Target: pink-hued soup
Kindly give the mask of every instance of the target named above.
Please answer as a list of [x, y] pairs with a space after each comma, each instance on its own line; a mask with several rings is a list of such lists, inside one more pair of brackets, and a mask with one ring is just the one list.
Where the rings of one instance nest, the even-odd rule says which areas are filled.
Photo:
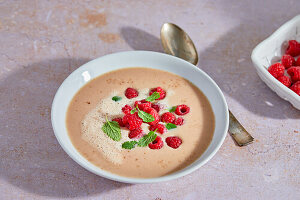
[[[92, 80], [79, 90], [72, 100], [69, 106], [66, 119], [66, 123], [69, 135], [74, 146], [85, 158], [98, 167], [111, 173], [127, 177], [146, 178], [150, 178], [163, 176], [185, 168], [196, 160], [202, 155], [209, 145], [212, 139], [215, 126], [215, 120], [211, 105], [203, 93], [189, 81], [177, 75], [164, 71], [145, 68], [127, 68], [110, 72], [102, 75]], [[144, 99], [149, 96], [149, 90], [159, 86], [164, 89], [167, 94], [165, 99], [158, 101], [165, 109], [161, 109], [159, 113], [161, 115], [174, 105], [186, 104], [191, 108], [189, 113], [180, 117], [184, 117], [184, 124], [163, 134], [155, 133], [162, 138], [164, 145], [161, 149], [153, 150], [148, 147], [136, 147], [130, 150], [122, 149], [122, 142], [131, 141], [128, 137], [129, 130], [126, 128], [121, 128], [121, 132], [122, 140], [117, 142], [108, 137], [101, 129], [105, 121], [105, 115], [110, 120], [116, 117], [120, 117], [124, 116], [121, 110], [125, 104], [133, 105], [135, 101]], [[171, 136], [179, 136], [182, 140], [182, 144], [178, 149], [174, 149], [168, 146], [164, 139]], [[131, 99], [125, 98], [124, 91], [129, 87], [137, 89], [139, 93], [138, 97]], [[146, 135], [149, 131], [149, 124], [143, 123], [142, 127]], [[119, 96], [123, 98], [116, 102], [112, 100], [112, 96]]]

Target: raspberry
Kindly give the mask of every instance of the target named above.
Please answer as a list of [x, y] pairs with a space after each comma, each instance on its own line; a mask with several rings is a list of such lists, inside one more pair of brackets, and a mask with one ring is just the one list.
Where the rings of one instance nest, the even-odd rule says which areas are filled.
[[149, 127], [150, 132], [151, 131], [155, 131], [157, 128], [157, 132], [161, 134], [163, 134], [167, 132], [167, 127], [166, 129], [165, 125], [161, 124], [156, 124]]
[[154, 121], [150, 122], [148, 122], [149, 125], [153, 125], [158, 123], [159, 121], [159, 116], [157, 112], [154, 108], [148, 107], [146, 107], [144, 111], [147, 113], [151, 114], [155, 119]]
[[125, 91], [125, 96], [129, 99], [134, 98], [138, 96], [138, 91], [136, 89], [132, 88], [127, 88]]
[[175, 113], [178, 115], [184, 115], [190, 112], [190, 109], [187, 105], [183, 104], [182, 105], [178, 105], [176, 108]]
[[135, 138], [139, 139], [140, 138], [144, 135], [143, 132], [143, 131], [139, 126], [139, 128], [132, 130], [129, 132], [128, 136], [130, 139]]
[[299, 56], [295, 64], [296, 66], [300, 66], [300, 58]]
[[131, 113], [129, 112], [133, 109], [132, 108], [130, 105], [126, 104], [122, 109], [122, 111], [125, 115]]
[[284, 71], [285, 67], [280, 63], [276, 63], [272, 65], [268, 68], [269, 73], [276, 78], [280, 78], [279, 77], [284, 75]]
[[118, 123], [120, 127], [125, 127], [125, 125], [124, 125], [121, 117], [117, 118], [112, 119], [112, 121], [114, 121], [118, 122]]
[[130, 112], [129, 114], [126, 114], [122, 119], [123, 124], [126, 126], [128, 122], [128, 120], [131, 116]]
[[300, 66], [295, 66], [297, 67], [292, 67], [287, 70], [287, 72], [291, 77], [293, 83], [298, 82], [296, 81], [300, 81]]
[[170, 112], [168, 112], [164, 113], [161, 117], [161, 121], [167, 123], [173, 123], [176, 118], [175, 115]]
[[151, 143], [148, 145], [150, 149], [161, 149], [163, 146], [163, 142], [161, 138], [162, 137], [157, 136], [155, 140]]
[[282, 76], [277, 79], [279, 81], [286, 86], [289, 87], [291, 86], [291, 81], [290, 77], [286, 76]]
[[297, 82], [293, 84], [290, 88], [292, 90], [297, 94], [300, 96], [300, 81], [297, 81]]
[[294, 57], [293, 57], [290, 55], [286, 55], [288, 54], [284, 55], [283, 55], [281, 59], [281, 62], [283, 66], [287, 69], [290, 67], [295, 65], [295, 61]]
[[143, 110], [147, 107], [151, 107], [152, 103], [145, 100], [140, 100], [142, 101], [135, 101], [134, 106], [134, 107], [138, 106], [139, 109], [145, 111]]
[[156, 99], [159, 100], [161, 100], [165, 98], [166, 94], [166, 92], [160, 87], [156, 87], [158, 88], [154, 88], [150, 90], [149, 94], [151, 97], [152, 93], [157, 92], [160, 94], [160, 98]]
[[160, 106], [157, 104], [152, 104], [153, 105], [150, 107], [154, 108], [158, 113], [160, 110]]
[[123, 118], [122, 120], [124, 125], [130, 130], [133, 130], [138, 128], [141, 127], [142, 123], [142, 119], [138, 117], [138, 114], [136, 113], [132, 114], [126, 114]]
[[176, 149], [182, 144], [182, 140], [178, 137], [174, 136], [172, 137], [167, 137], [166, 140], [167, 145], [175, 149]]
[[176, 119], [175, 120], [173, 123], [178, 126], [179, 126], [183, 125], [184, 121], [184, 119], [180, 117], [179, 117]]
[[300, 55], [300, 44], [295, 40], [289, 40], [288, 45], [289, 43], [289, 45], [286, 51], [286, 54], [288, 54], [295, 57], [299, 55]]

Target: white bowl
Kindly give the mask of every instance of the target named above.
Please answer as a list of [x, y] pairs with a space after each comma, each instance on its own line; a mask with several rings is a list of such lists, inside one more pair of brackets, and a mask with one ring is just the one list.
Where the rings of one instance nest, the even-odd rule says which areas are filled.
[[[181, 59], [165, 54], [155, 52], [143, 51], [131, 51], [107, 55], [89, 62], [80, 67], [67, 77], [58, 90], [53, 101], [51, 115], [52, 124], [56, 138], [62, 147], [69, 156], [80, 165], [91, 172], [103, 177], [113, 180], [130, 183], [150, 183], [171, 180], [183, 176], [192, 172], [200, 167], [213, 157], [220, 147], [224, 140], [228, 130], [229, 118], [227, 105], [224, 97], [221, 91], [214, 81], [205, 73], [193, 65]], [[156, 178], [132, 178], [120, 176], [103, 170], [92, 164], [81, 155], [72, 144], [68, 135], [65, 122], [67, 109], [70, 102], [78, 90], [90, 80], [110, 71], [124, 68], [137, 67], [142, 67], [165, 70], [179, 75], [187, 79], [196, 85], [207, 97], [212, 107], [215, 117], [215, 129], [213, 138], [211, 143], [207, 149], [201, 157], [189, 166], [172, 174]]]
[[260, 78], [266, 83], [268, 87], [278, 94], [282, 98], [288, 101], [296, 108], [300, 111], [300, 96], [281, 83], [268, 72], [267, 69], [270, 65], [280, 60], [282, 55], [284, 54], [287, 47], [288, 40], [295, 40], [300, 41], [300, 14], [283, 25], [277, 30], [269, 37], [256, 46], [252, 52], [251, 58], [254, 65]]

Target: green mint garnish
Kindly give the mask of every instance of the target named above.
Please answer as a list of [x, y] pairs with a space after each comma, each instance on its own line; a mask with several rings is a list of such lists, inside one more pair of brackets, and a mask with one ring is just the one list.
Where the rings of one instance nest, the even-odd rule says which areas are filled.
[[137, 106], [138, 112], [138, 116], [145, 122], [153, 122], [155, 119], [152, 115], [143, 111], [141, 111]]
[[173, 106], [170, 110], [169, 108], [169, 112], [175, 112], [176, 108], [176, 106]]
[[139, 147], [145, 147], [156, 139], [157, 135], [156, 136], [155, 131], [151, 131], [146, 135], [145, 135], [139, 140], [137, 144], [138, 144]]
[[118, 96], [114, 96], [113, 98], [112, 96], [112, 100], [116, 102], [121, 100], [122, 98]]
[[171, 123], [167, 123], [166, 126], [167, 129], [169, 130], [177, 128], [177, 126], [176, 125]]
[[156, 92], [153, 92], [155, 93], [151, 93], [153, 94], [145, 99], [145, 100], [149, 102], [152, 102], [159, 98], [160, 98], [160, 93]]
[[135, 141], [126, 141], [128, 142], [124, 142], [122, 145], [122, 148], [126, 149], [130, 149], [135, 148], [135, 145], [139, 142]]
[[118, 123], [119, 122], [113, 121], [108, 121], [107, 116], [106, 118], [106, 122], [102, 127], [103, 132], [107, 134], [112, 140], [116, 141], [120, 141], [121, 137], [121, 132], [120, 127]]
[[122, 144], [122, 148], [126, 149], [130, 149], [135, 148], [136, 143], [139, 147], [145, 147], [147, 146], [156, 139], [157, 135], [154, 133], [158, 130], [156, 129], [155, 131], [151, 131], [146, 135], [143, 136], [138, 142], [136, 141], [129, 141], [125, 142]]
[[129, 114], [134, 114], [136, 112], [136, 108], [135, 108], [129, 112], [131, 113]]

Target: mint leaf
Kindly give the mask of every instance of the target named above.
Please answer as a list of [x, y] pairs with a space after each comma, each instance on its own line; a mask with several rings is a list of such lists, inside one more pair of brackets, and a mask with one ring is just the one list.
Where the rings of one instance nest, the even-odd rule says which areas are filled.
[[136, 112], [136, 108], [135, 108], [129, 112], [131, 113], [129, 114], [134, 114]]
[[155, 93], [151, 93], [153, 94], [145, 99], [145, 100], [149, 102], [152, 102], [159, 98], [160, 98], [160, 93], [156, 92], [153, 92]]
[[167, 123], [166, 126], [167, 129], [169, 130], [177, 128], [177, 126], [176, 125], [171, 123]]
[[138, 116], [145, 122], [152, 122], [156, 119], [150, 114], [145, 112], [138, 109]]
[[122, 148], [126, 149], [130, 149], [135, 148], [135, 145], [139, 142], [135, 141], [126, 141], [128, 142], [124, 142], [122, 145]]
[[121, 137], [121, 132], [120, 127], [118, 123], [119, 122], [113, 121], [108, 121], [106, 118], [106, 122], [102, 127], [103, 132], [107, 134], [112, 140], [116, 141], [120, 141]]
[[112, 100], [116, 102], [121, 100], [122, 98], [118, 96], [114, 96], [113, 98], [112, 96]]
[[169, 112], [175, 112], [176, 108], [176, 106], [173, 106], [170, 110], [169, 108]]
[[151, 131], [146, 135], [145, 135], [139, 140], [137, 144], [138, 144], [139, 147], [145, 147], [156, 139], [157, 135], [156, 136], [155, 131]]

